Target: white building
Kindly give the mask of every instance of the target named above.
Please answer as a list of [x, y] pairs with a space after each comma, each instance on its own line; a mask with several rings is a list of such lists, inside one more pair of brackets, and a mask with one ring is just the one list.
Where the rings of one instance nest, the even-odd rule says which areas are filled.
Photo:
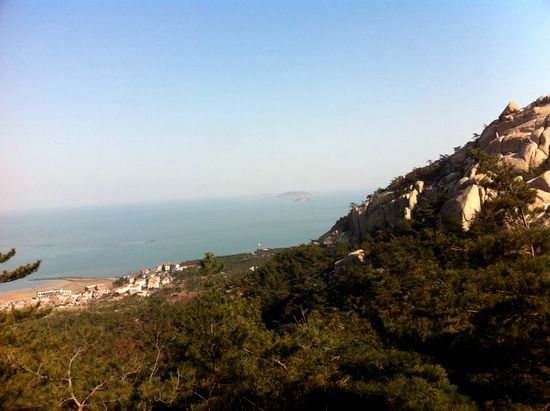
[[55, 296], [71, 296], [72, 292], [72, 291], [68, 290], [58, 289], [57, 290], [53, 290], [41, 291], [37, 292], [37, 298], [47, 298]]
[[137, 284], [136, 284], [129, 286], [127, 292], [131, 295], [138, 293], [142, 291], [142, 286]]
[[144, 278], [139, 278], [141, 279], [136, 279], [134, 282], [135, 285], [138, 285], [142, 287], [145, 287], [146, 285], [147, 280]]
[[130, 286], [131, 285], [127, 284], [126, 285], [118, 287], [112, 289], [113, 293], [121, 295], [127, 293]]

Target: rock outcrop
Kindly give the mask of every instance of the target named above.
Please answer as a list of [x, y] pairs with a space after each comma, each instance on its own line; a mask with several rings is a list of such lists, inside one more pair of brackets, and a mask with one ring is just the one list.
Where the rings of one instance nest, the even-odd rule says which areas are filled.
[[335, 262], [334, 266], [336, 274], [337, 273], [342, 270], [348, 269], [353, 266], [358, 266], [364, 263], [366, 255], [363, 249], [358, 249], [358, 250], [351, 252], [341, 259]]
[[368, 233], [380, 228], [396, 226], [405, 220], [414, 219], [417, 206], [421, 201], [427, 204], [439, 204], [438, 211], [443, 219], [453, 219], [459, 221], [466, 230], [485, 203], [497, 194], [486, 190], [482, 183], [486, 176], [478, 171], [478, 164], [471, 153], [472, 149], [479, 149], [497, 157], [504, 163], [509, 164], [518, 175], [538, 173], [527, 183], [537, 191], [536, 207], [543, 210], [550, 209], [550, 95], [539, 98], [534, 102], [521, 109], [517, 103], [510, 101], [497, 120], [486, 126], [482, 133], [449, 156], [444, 156], [439, 160], [425, 167], [416, 169], [404, 176], [396, 178], [387, 188], [369, 195], [363, 203], [353, 206], [348, 215], [343, 217], [325, 234], [319, 239], [322, 243], [329, 244], [335, 241], [346, 239], [358, 241]]

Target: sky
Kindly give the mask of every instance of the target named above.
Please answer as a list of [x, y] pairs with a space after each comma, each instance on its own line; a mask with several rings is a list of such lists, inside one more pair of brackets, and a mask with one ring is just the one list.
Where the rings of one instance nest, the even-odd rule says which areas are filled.
[[550, 1], [271, 1], [0, 1], [0, 211], [271, 193], [298, 190], [317, 192], [376, 189], [387, 185], [391, 179], [464, 143], [496, 117], [511, 99], [525, 106], [542, 94], [550, 94]]

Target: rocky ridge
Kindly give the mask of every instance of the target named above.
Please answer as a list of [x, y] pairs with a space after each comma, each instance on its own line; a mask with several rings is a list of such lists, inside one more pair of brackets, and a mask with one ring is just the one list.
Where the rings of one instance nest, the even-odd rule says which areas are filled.
[[[509, 103], [498, 118], [485, 127], [482, 133], [462, 147], [457, 148], [453, 154], [445, 156], [425, 167], [415, 169], [406, 175], [397, 178], [387, 187], [368, 196], [363, 203], [352, 206], [349, 214], [339, 219], [331, 229], [318, 240], [322, 243], [328, 244], [341, 240], [359, 241], [368, 233], [380, 228], [396, 226], [405, 220], [414, 219], [417, 206], [422, 201], [441, 204], [438, 209], [443, 219], [458, 219], [466, 231], [476, 214], [496, 193], [489, 192], [480, 183], [486, 176], [478, 171], [478, 165], [472, 153], [472, 149], [480, 149], [489, 154], [497, 156], [502, 162], [510, 165], [520, 178], [532, 177], [527, 182], [537, 193], [536, 206], [545, 211], [550, 209], [550, 95], [539, 98], [522, 109], [515, 101]], [[541, 217], [547, 218], [547, 213], [541, 213]]]

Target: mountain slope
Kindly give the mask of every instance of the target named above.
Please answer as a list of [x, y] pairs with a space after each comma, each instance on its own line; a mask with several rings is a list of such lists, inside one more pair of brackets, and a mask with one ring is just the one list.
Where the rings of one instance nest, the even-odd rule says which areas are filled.
[[458, 219], [466, 230], [479, 210], [496, 194], [485, 188], [482, 183], [486, 176], [478, 171], [478, 165], [471, 151], [477, 149], [498, 157], [501, 162], [510, 165], [515, 173], [528, 181], [529, 186], [537, 190], [536, 206], [542, 209], [541, 218], [549, 218], [546, 212], [550, 207], [550, 165], [549, 158], [550, 136], [550, 95], [541, 97], [522, 109], [514, 102], [510, 102], [499, 117], [488, 125], [480, 135], [474, 135], [474, 139], [456, 150], [452, 155], [444, 156], [427, 166], [415, 169], [406, 175], [395, 178], [386, 188], [369, 195], [363, 203], [353, 206], [349, 214], [338, 220], [332, 228], [319, 239], [323, 244], [329, 244], [339, 240], [359, 241], [368, 233], [380, 228], [396, 226], [405, 220], [415, 219], [415, 211], [421, 202], [434, 207], [443, 219]]

